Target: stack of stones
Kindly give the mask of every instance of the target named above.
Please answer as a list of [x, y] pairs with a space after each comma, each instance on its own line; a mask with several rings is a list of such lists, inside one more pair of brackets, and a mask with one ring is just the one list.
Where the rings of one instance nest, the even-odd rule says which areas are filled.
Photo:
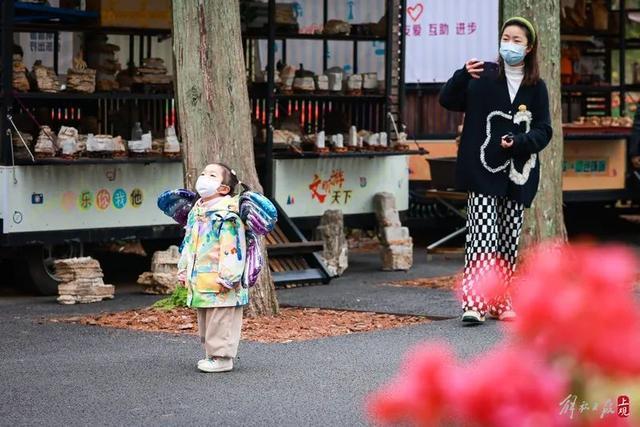
[[33, 67], [33, 74], [35, 78], [37, 85], [38, 90], [42, 92], [55, 93], [60, 92], [60, 83], [56, 74], [53, 68], [47, 67], [42, 65], [40, 61], [36, 61]]
[[59, 293], [58, 302], [62, 304], [89, 303], [102, 301], [104, 299], [114, 299], [114, 285], [105, 285], [103, 281], [103, 273], [98, 261], [90, 257], [85, 257], [81, 258], [73, 258], [54, 261], [55, 271], [56, 275], [61, 281], [58, 287]]
[[408, 228], [402, 226], [396, 205], [394, 196], [389, 193], [377, 193], [374, 197], [374, 208], [381, 233], [381, 248], [382, 270], [408, 270], [412, 267], [413, 259], [413, 245]]
[[83, 69], [68, 69], [67, 76], [67, 90], [82, 93], [94, 93], [96, 85], [96, 70], [87, 68]]
[[321, 257], [328, 271], [332, 277], [339, 276], [348, 268], [348, 244], [345, 236], [343, 214], [341, 210], [326, 210], [321, 218], [320, 225], [316, 228], [315, 239], [323, 241], [324, 245], [324, 249]]
[[144, 293], [151, 294], [170, 294], [175, 290], [178, 280], [177, 274], [178, 272], [178, 263], [180, 256], [179, 248], [176, 246], [171, 246], [165, 251], [159, 251], [155, 252], [152, 258], [151, 272], [146, 272], [140, 275], [137, 282], [144, 287]]
[[96, 70], [87, 68], [87, 64], [82, 58], [82, 51], [80, 51], [78, 55], [73, 60], [73, 68], [68, 69], [67, 76], [67, 90], [74, 92], [89, 93], [95, 92]]
[[138, 75], [134, 78], [134, 82], [144, 84], [167, 84], [172, 83], [172, 76], [167, 75], [167, 69], [162, 58], [147, 58], [143, 60], [143, 65], [137, 69]]
[[41, 158], [45, 158], [54, 157], [56, 154], [58, 149], [57, 142], [57, 136], [53, 132], [49, 126], [41, 126], [40, 132], [36, 143], [34, 149], [36, 157]]
[[13, 54], [13, 64], [12, 87], [16, 90], [22, 92], [26, 92], [30, 90], [30, 85], [27, 76], [27, 69], [23, 62], [21, 55]]
[[96, 89], [99, 91], [110, 91], [118, 89], [119, 85], [116, 79], [116, 75], [121, 69], [121, 65], [118, 60], [116, 54], [120, 49], [118, 45], [107, 43], [108, 39], [106, 35], [101, 34], [86, 40], [87, 48], [87, 63], [90, 68], [97, 70], [96, 81]]

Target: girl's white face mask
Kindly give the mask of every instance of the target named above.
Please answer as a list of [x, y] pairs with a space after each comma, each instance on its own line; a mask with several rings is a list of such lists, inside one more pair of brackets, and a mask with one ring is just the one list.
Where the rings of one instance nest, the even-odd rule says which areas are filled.
[[206, 198], [214, 196], [218, 191], [221, 185], [221, 181], [217, 179], [210, 176], [204, 175], [198, 176], [195, 186], [196, 190], [202, 198]]

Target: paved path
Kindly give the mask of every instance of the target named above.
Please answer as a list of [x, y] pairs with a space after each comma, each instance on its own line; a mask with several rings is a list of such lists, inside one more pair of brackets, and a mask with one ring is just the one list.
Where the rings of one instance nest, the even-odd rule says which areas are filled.
[[455, 274], [461, 268], [462, 260], [460, 256], [449, 258], [442, 256], [436, 256], [428, 262], [424, 250], [417, 250], [414, 256], [415, 266], [409, 272], [387, 272], [379, 271], [380, 262], [375, 254], [360, 254], [350, 255], [350, 267], [346, 276], [333, 280], [329, 286], [304, 287], [282, 290], [278, 294], [279, 301], [284, 305], [308, 307], [337, 308], [354, 310], [423, 315], [435, 318], [451, 318], [460, 315], [460, 309], [453, 293], [449, 291], [419, 288], [390, 286], [389, 282], [425, 277], [434, 277]]
[[[150, 305], [156, 298], [132, 293], [131, 288], [122, 288], [115, 301], [81, 306], [59, 306], [51, 298], [29, 297], [0, 297], [0, 382], [0, 425], [14, 426], [25, 425], [184, 425], [285, 426], [364, 425], [363, 403], [364, 397], [394, 374], [406, 350], [428, 339], [444, 340], [452, 344], [463, 358], [487, 349], [500, 339], [500, 327], [494, 322], [475, 328], [465, 328], [455, 319], [383, 331], [286, 344], [241, 343], [240, 358], [233, 373], [213, 375], [200, 374], [193, 366], [202, 353], [196, 337], [148, 333], [75, 325], [40, 322], [43, 317], [121, 310]], [[450, 272], [459, 266], [459, 261], [439, 261], [431, 266], [420, 265], [410, 273], [372, 273], [367, 269], [374, 261], [368, 256], [357, 256], [350, 274], [330, 285], [280, 291], [282, 302], [311, 301], [320, 296], [325, 306], [398, 312], [456, 315], [455, 301], [441, 293], [381, 286], [377, 282], [426, 273], [433, 275]]]

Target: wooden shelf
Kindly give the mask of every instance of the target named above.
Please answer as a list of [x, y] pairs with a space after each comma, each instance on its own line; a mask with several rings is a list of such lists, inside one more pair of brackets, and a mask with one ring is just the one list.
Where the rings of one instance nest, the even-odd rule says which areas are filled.
[[382, 94], [349, 95], [341, 94], [303, 94], [297, 93], [295, 94], [277, 94], [273, 96], [277, 100], [298, 100], [321, 101], [350, 101], [354, 100], [369, 101], [384, 101], [386, 97]]
[[396, 156], [419, 155], [425, 155], [429, 153], [425, 150], [409, 150], [405, 151], [372, 151], [350, 152], [343, 153], [331, 152], [327, 153], [305, 152], [301, 154], [290, 152], [280, 153], [274, 152], [273, 157], [275, 159], [310, 159], [333, 158], [364, 158], [383, 157]]
[[171, 29], [165, 29], [140, 28], [118, 27], [102, 27], [95, 25], [88, 25], [66, 24], [18, 23], [11, 29], [16, 33], [37, 32], [44, 33], [67, 32], [81, 32], [96, 33], [118, 35], [132, 35], [155, 36], [171, 36]]
[[[291, 34], [281, 33], [275, 35], [275, 39], [280, 40], [285, 40], [289, 39], [293, 40], [297, 39], [304, 40], [333, 41], [341, 41], [354, 42], [363, 41], [361, 42], [371, 41], [386, 42], [386, 36], [370, 35], [335, 35], [313, 34], [289, 33]], [[243, 37], [250, 39], [267, 39], [269, 38], [268, 34], [260, 32], [261, 33], [249, 33], [243, 34]]]
[[74, 165], [111, 164], [140, 164], [163, 163], [182, 163], [182, 158], [149, 157], [147, 158], [135, 157], [129, 158], [90, 158], [68, 159], [57, 158], [37, 159], [33, 162], [29, 160], [16, 160], [15, 164], [18, 166], [35, 166], [58, 165]]
[[125, 92], [104, 92], [84, 93], [62, 92], [55, 93], [37, 92], [13, 92], [13, 97], [19, 98], [25, 100], [97, 100], [106, 99], [129, 100], [164, 100], [173, 99], [173, 94], [166, 93], [154, 94], [135, 93]]
[[611, 85], [605, 86], [581, 85], [564, 85], [560, 88], [562, 92], [576, 92], [599, 93], [607, 93], [619, 91], [621, 90], [621, 86], [615, 86]]
[[565, 31], [561, 30], [561, 36], [589, 36], [599, 38], [618, 38], [619, 34], [615, 33], [600, 31], [586, 29], [584, 30], [569, 30]]

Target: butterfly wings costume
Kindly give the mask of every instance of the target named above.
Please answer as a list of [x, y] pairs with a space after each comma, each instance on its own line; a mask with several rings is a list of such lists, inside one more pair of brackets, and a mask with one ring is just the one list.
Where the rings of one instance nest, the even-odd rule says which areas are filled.
[[[220, 237], [223, 230], [227, 229], [232, 230], [229, 226], [234, 221], [241, 221], [244, 226], [244, 239], [240, 232], [230, 235], [237, 240], [243, 239], [243, 242], [237, 242], [237, 248], [245, 248], [246, 255], [241, 281], [244, 288], [252, 287], [256, 282], [263, 265], [260, 236], [264, 236], [273, 230], [277, 221], [277, 209], [269, 199], [259, 193], [248, 191], [238, 196], [225, 198], [233, 201], [234, 206], [220, 208], [217, 202], [214, 208], [205, 212], [207, 222], [211, 224], [213, 234]], [[196, 193], [183, 189], [165, 191], [158, 198], [158, 207], [167, 215], [184, 227], [186, 227], [191, 215], [193, 216], [198, 208]], [[242, 254], [238, 254], [238, 259], [242, 259]]]

